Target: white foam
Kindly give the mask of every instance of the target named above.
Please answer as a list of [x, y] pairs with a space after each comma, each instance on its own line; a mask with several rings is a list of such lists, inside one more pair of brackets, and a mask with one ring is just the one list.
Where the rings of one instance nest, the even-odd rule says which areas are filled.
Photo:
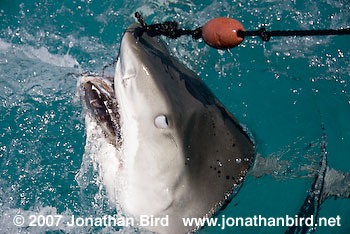
[[[135, 10], [135, 12], [140, 12], [143, 17], [147, 17], [153, 14], [154, 14], [155, 10], [150, 7], [149, 5], [144, 5], [140, 7]], [[131, 17], [133, 15], [132, 13]]]
[[88, 160], [92, 160], [94, 170], [98, 171], [99, 177], [98, 185], [104, 186], [105, 184], [109, 199], [118, 206], [117, 195], [118, 197], [118, 191], [122, 186], [119, 180], [117, 179], [121, 177], [119, 172], [120, 164], [118, 154], [120, 154], [115, 147], [108, 143], [103, 134], [102, 130], [92, 118], [87, 114], [85, 118], [87, 136], [85, 149], [82, 166], [79, 172], [76, 177], [76, 179], [80, 187], [84, 188], [86, 181], [83, 180], [84, 174], [90, 169], [83, 165]]
[[[85, 150], [82, 165], [79, 172], [76, 176], [76, 180], [79, 186], [83, 189], [89, 186], [90, 180], [86, 178], [90, 172], [91, 168], [87, 165], [92, 162], [94, 171], [97, 172], [99, 177], [96, 183], [99, 186], [100, 190], [96, 196], [101, 196], [101, 190], [103, 186], [106, 188], [109, 201], [116, 207], [117, 211], [116, 217], [125, 217], [126, 214], [120, 209], [119, 198], [120, 190], [124, 188], [125, 184], [124, 184], [122, 172], [120, 168], [119, 153], [115, 147], [108, 143], [103, 134], [102, 130], [93, 118], [88, 114], [86, 114], [85, 119], [87, 136]], [[124, 227], [116, 232], [113, 230], [106, 229], [107, 233], [119, 233], [128, 234], [135, 233], [135, 227]], [[144, 234], [152, 233], [143, 229], [141, 230], [137, 230], [137, 233]]]
[[3, 41], [0, 39], [0, 50], [8, 50], [11, 46], [11, 44]]
[[25, 46], [23, 49], [24, 54], [28, 57], [30, 58], [34, 58], [38, 59], [43, 62], [48, 64], [60, 67], [75, 67], [79, 66], [78, 61], [68, 54], [63, 55], [59, 55], [50, 53], [46, 47], [41, 47], [38, 49], [34, 48], [30, 46]]
[[[79, 63], [72, 56], [67, 53], [63, 55], [55, 54], [49, 52], [47, 48], [43, 46], [39, 48], [31, 47], [33, 46], [23, 45], [18, 45], [6, 42], [1, 39], [0, 40], [0, 51], [5, 51], [5, 52], [10, 50], [14, 52], [16, 54], [20, 52], [24, 53], [24, 55], [31, 59], [37, 59], [44, 63], [59, 67], [79, 67]], [[18, 56], [23, 56], [21, 55], [16, 55]]]
[[[192, 1], [188, 0], [183, 1], [175, 0], [151, 0], [153, 1], [148, 1], [143, 5], [136, 9], [135, 12], [139, 12], [141, 13], [143, 17], [147, 17], [154, 14], [154, 13], [159, 11], [159, 8], [165, 8], [169, 6], [169, 4], [179, 4], [187, 6], [194, 6], [194, 4]], [[133, 13], [129, 16], [133, 17]]]

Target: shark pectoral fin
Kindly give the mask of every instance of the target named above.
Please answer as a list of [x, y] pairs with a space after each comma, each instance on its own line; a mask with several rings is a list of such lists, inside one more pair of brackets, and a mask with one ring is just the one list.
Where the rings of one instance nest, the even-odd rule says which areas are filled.
[[221, 111], [214, 105], [203, 106], [203, 112], [193, 113], [192, 118], [188, 123], [184, 137], [184, 141], [186, 146], [186, 155], [191, 155], [186, 162], [186, 167], [192, 182], [197, 188], [198, 196], [201, 196], [201, 205], [202, 213], [199, 215], [211, 215], [219, 208], [223, 205], [225, 201], [241, 184], [252, 163], [254, 154], [254, 148], [253, 144], [243, 131], [239, 128], [229, 116], [223, 116]]
[[327, 168], [327, 169], [324, 181], [324, 185], [322, 195], [321, 197], [322, 201], [323, 201], [330, 197], [341, 198], [350, 198], [350, 172], [346, 172], [338, 171], [332, 168], [328, 167]]

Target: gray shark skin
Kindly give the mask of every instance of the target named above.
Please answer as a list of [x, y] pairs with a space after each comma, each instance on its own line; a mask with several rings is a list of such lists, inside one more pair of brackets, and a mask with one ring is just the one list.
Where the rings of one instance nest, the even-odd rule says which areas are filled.
[[[101, 127], [108, 141], [116, 147], [121, 162], [119, 175], [116, 179], [123, 181], [123, 186], [115, 197], [126, 214], [137, 218], [141, 215], [151, 215], [156, 218], [168, 217], [169, 222], [166, 226], [158, 225], [142, 227], [157, 233], [186, 233], [196, 231], [199, 227], [194, 225], [185, 227], [181, 218], [199, 218], [211, 216], [242, 183], [252, 163], [254, 155], [254, 145], [240, 125], [195, 73], [186, 68], [174, 58], [170, 54], [158, 37], [150, 37], [145, 33], [141, 36], [136, 35], [140, 25], [134, 24], [126, 31], [121, 42], [120, 52], [116, 67], [114, 79], [93, 75], [85, 75], [82, 79], [83, 94], [87, 108], [91, 110], [90, 114]], [[107, 192], [113, 194], [113, 186], [106, 186]]]

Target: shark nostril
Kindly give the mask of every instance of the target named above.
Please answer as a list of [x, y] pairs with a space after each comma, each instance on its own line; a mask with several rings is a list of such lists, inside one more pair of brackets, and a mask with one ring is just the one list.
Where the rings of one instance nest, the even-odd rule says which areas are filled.
[[132, 59], [128, 58], [130, 59], [123, 61], [125, 62], [120, 62], [121, 70], [121, 78], [124, 80], [128, 80], [136, 77], [136, 71], [135, 64], [129, 61]]
[[136, 77], [136, 74], [127, 74], [122, 77], [123, 81], [125, 81]]

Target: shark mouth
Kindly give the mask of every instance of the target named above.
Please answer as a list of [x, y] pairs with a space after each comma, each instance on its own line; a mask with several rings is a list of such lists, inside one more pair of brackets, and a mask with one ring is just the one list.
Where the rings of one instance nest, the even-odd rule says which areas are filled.
[[117, 100], [115, 94], [114, 85], [114, 81], [113, 77], [103, 75], [93, 74], [82, 75], [80, 84], [81, 92], [82, 99], [84, 100], [85, 106], [89, 111], [94, 120], [100, 125], [105, 136], [109, 143], [113, 145], [118, 149], [120, 149], [122, 142], [120, 119], [119, 109]]

